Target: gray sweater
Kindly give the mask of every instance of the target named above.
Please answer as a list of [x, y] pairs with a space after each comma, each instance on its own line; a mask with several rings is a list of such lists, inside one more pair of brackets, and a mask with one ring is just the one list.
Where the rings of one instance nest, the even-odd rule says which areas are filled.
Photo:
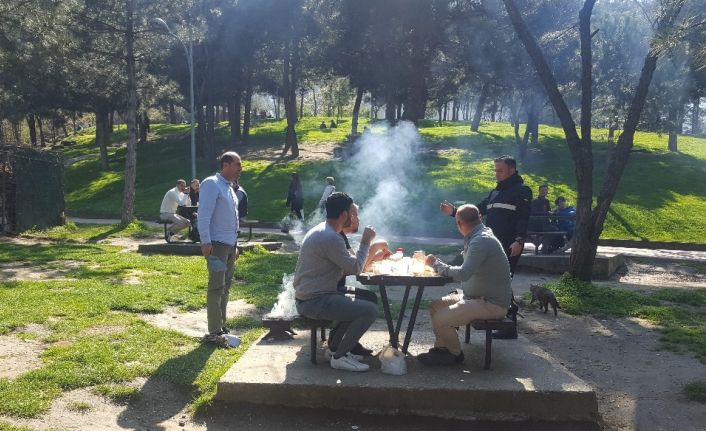
[[434, 267], [438, 274], [451, 277], [456, 281], [461, 281], [465, 297], [483, 297], [489, 302], [504, 307], [509, 307], [512, 295], [510, 270], [507, 257], [500, 243], [491, 230], [482, 224], [478, 224], [464, 239], [463, 265], [452, 267], [438, 260]]
[[296, 299], [301, 300], [312, 299], [325, 294], [337, 293], [337, 283], [343, 274], [359, 274], [362, 270], [368, 255], [369, 244], [361, 244], [356, 255], [352, 256], [349, 252], [341, 235], [337, 232], [327, 223], [323, 222], [311, 229], [305, 236], [301, 246], [293, 282]]

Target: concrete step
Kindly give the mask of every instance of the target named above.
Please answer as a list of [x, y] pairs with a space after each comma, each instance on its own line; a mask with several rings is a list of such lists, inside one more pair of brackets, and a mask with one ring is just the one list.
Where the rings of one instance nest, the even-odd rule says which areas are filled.
[[[167, 243], [163, 241], [157, 241], [153, 243], [146, 243], [138, 245], [138, 252], [143, 253], [169, 254], [182, 255], [201, 255], [200, 243], [183, 242], [173, 243]], [[274, 251], [280, 249], [282, 246], [282, 242], [254, 242], [238, 243], [238, 250], [241, 252], [252, 249], [257, 245], [264, 247], [267, 251]]]
[[[569, 271], [570, 267], [570, 254], [568, 253], [553, 254], [547, 255], [526, 253], [522, 255], [518, 263], [518, 267], [536, 270], [541, 272], [562, 273]], [[596, 255], [593, 268], [593, 276], [597, 279], [605, 279], [610, 278], [617, 269], [625, 263], [625, 256], [621, 253], [601, 253]]]
[[[292, 341], [258, 340], [218, 382], [216, 399], [235, 403], [246, 402], [266, 405], [362, 411], [368, 413], [429, 416], [481, 420], [537, 420], [595, 422], [598, 418], [597, 402], [594, 390], [542, 350], [522, 336], [517, 340], [494, 340], [491, 370], [483, 371], [484, 332], [473, 331], [470, 345], [464, 345], [465, 364], [447, 367], [424, 367], [413, 357], [430, 349], [434, 338], [427, 324], [422, 322], [415, 331], [407, 360], [408, 374], [401, 376], [382, 374], [377, 357], [366, 360], [372, 368], [361, 374], [331, 369], [319, 350], [319, 364], [314, 366], [309, 360], [309, 331], [299, 331]], [[389, 337], [380, 319], [362, 339], [363, 345], [379, 352]]]

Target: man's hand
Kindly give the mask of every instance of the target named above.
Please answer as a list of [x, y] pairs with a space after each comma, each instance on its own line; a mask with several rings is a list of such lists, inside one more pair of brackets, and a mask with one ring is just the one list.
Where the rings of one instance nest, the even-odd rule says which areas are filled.
[[426, 256], [425, 263], [428, 266], [432, 267], [437, 263], [438, 259], [436, 256], [430, 254]]
[[203, 256], [207, 258], [208, 257], [210, 256], [213, 250], [213, 246], [210, 244], [203, 244], [202, 246], [201, 244], [201, 249]]
[[514, 241], [510, 246], [510, 252], [511, 250], [510, 256], [517, 256], [521, 254], [523, 249], [523, 244], [518, 243], [520, 242]]
[[361, 240], [361, 244], [370, 244], [373, 239], [375, 238], [376, 234], [375, 229], [371, 226], [366, 226], [363, 232]]
[[445, 200], [440, 204], [440, 208], [441, 212], [449, 216], [451, 216], [452, 215], [455, 208], [453, 204], [452, 204], [446, 200]]

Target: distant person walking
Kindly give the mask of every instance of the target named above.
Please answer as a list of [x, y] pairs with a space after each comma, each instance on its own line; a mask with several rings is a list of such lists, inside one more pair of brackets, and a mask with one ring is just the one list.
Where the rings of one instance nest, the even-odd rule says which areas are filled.
[[286, 204], [286, 206], [290, 207], [292, 213], [294, 213], [295, 217], [301, 220], [305, 219], [304, 218], [303, 211], [303, 191], [300, 177], [298, 173], [295, 172], [291, 174], [291, 180], [289, 186]]
[[242, 168], [241, 156], [234, 152], [225, 152], [219, 158], [220, 172], [205, 179], [201, 185], [198, 224], [202, 242], [201, 251], [207, 262], [208, 273], [207, 308], [208, 334], [205, 340], [227, 347], [227, 341], [223, 335], [229, 332], [226, 326], [226, 311], [235, 268], [237, 235], [239, 225], [238, 216], [238, 202], [231, 183], [239, 178]]
[[333, 193], [335, 192], [334, 177], [326, 177], [325, 180], [326, 185], [319, 203], [318, 206], [321, 212], [325, 212], [325, 206], [327, 198]]

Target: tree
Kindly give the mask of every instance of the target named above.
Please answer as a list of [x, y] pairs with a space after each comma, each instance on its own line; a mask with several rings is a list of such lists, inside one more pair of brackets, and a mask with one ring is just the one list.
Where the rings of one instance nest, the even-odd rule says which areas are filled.
[[577, 183], [577, 223], [570, 261], [572, 275], [582, 280], [590, 281], [599, 238], [609, 209], [633, 147], [633, 139], [662, 47], [660, 42], [672, 28], [686, 0], [665, 0], [660, 6], [650, 49], [645, 57], [641, 74], [618, 142], [609, 152], [606, 176], [594, 208], [593, 203], [593, 170], [594, 166], [591, 131], [593, 68], [591, 39], [596, 34], [590, 29], [591, 17], [596, 0], [585, 0], [579, 15], [581, 70], [580, 86], [581, 90], [581, 102], [580, 117], [581, 137], [577, 132], [574, 120], [541, 49], [526, 24], [514, 0], [503, 0], [511, 22], [530, 57], [561, 123], [574, 164]]

